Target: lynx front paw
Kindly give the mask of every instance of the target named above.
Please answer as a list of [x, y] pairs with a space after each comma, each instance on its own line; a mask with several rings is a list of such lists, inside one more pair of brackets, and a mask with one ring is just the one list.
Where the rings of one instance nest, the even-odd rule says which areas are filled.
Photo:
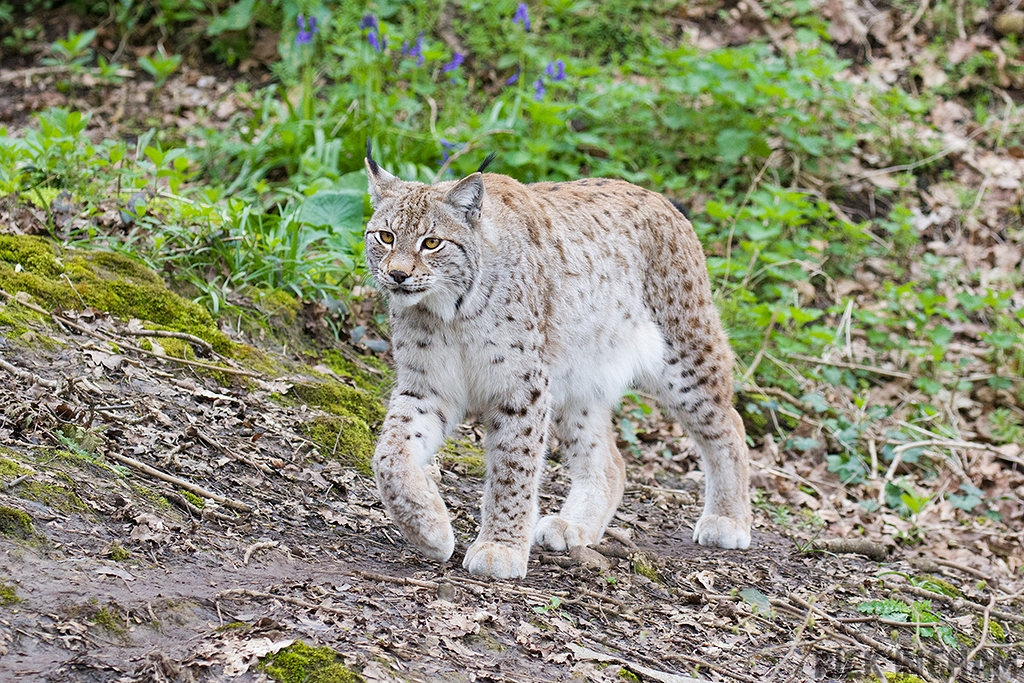
[[571, 523], [559, 516], [552, 515], [542, 518], [538, 523], [534, 535], [536, 543], [552, 551], [564, 551], [576, 546], [588, 545], [599, 540], [590, 536], [584, 527]]
[[455, 541], [454, 536], [446, 508], [436, 483], [415, 466], [406, 471], [403, 476], [378, 473], [378, 487], [388, 515], [400, 530], [405, 538], [427, 557], [434, 560], [445, 561], [453, 554]]
[[515, 547], [493, 542], [477, 541], [470, 546], [466, 553], [463, 565], [471, 574], [499, 578], [525, 578], [526, 574], [529, 551], [529, 545], [522, 547]]
[[746, 549], [750, 547], [751, 538], [750, 523], [737, 520], [729, 517], [710, 514], [706, 514], [701, 516], [696, 525], [692, 539], [700, 545], [709, 546], [716, 546], [726, 549]]

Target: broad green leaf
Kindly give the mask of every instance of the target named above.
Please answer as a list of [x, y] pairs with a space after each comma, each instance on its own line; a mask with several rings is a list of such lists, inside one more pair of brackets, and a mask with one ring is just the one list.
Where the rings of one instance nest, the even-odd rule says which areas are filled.
[[352, 232], [357, 231], [362, 227], [364, 190], [343, 189], [339, 190], [322, 191], [306, 199], [299, 210], [298, 219], [302, 222], [315, 226], [329, 226], [336, 231], [343, 231]]
[[238, 31], [248, 28], [252, 22], [255, 0], [242, 0], [220, 15], [211, 22], [206, 31], [207, 36], [215, 36], [228, 31]]

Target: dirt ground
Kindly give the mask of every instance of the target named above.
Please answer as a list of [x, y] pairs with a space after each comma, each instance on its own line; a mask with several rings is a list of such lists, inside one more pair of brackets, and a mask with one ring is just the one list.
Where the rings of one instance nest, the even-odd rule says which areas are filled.
[[[476, 533], [481, 482], [458, 457], [442, 461], [442, 487], [457, 528], [458, 550], [444, 567], [417, 556], [385, 518], [370, 478], [325, 456], [302, 436], [302, 426], [320, 411], [286, 398], [303, 375], [294, 358], [278, 357], [294, 373], [220, 385], [193, 367], [116, 350], [124, 323], [101, 317], [88, 334], [39, 325], [37, 336], [1, 337], [0, 508], [26, 513], [30, 531], [5, 520], [0, 556], [5, 605], [0, 610], [0, 681], [154, 681], [261, 680], [261, 657], [297, 641], [333, 648], [366, 681], [688, 680], [739, 681], [845, 680], [890, 670], [943, 681], [956, 671], [959, 681], [1020, 681], [1024, 666], [1022, 581], [995, 558], [981, 565], [932, 560], [878, 541], [838, 551], [812, 550], [821, 527], [782, 514], [761, 495], [754, 542], [749, 552], [699, 548], [689, 539], [702, 496], [686, 439], [672, 439], [676, 453], [666, 460], [648, 446], [630, 457], [630, 484], [612, 531], [598, 550], [564, 556], [533, 555], [525, 581], [480, 581], [461, 569], [461, 554]], [[857, 607], [870, 600], [930, 601], [916, 620], [942, 619], [951, 643], [899, 614], [867, 615]], [[555, 455], [542, 494], [542, 510], [556, 509], [567, 487]], [[762, 449], [754, 451], [756, 480], [765, 481], [772, 457]], [[468, 425], [463, 434], [472, 443], [478, 432]], [[181, 481], [203, 493], [186, 495]]]

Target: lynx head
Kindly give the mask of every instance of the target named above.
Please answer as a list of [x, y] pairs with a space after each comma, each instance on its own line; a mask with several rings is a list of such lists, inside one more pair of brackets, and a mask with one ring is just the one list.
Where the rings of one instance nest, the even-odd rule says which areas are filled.
[[403, 181], [380, 167], [368, 153], [366, 160], [369, 188], [374, 212], [365, 229], [365, 254], [369, 271], [374, 277], [378, 288], [388, 296], [392, 311], [419, 304], [443, 318], [450, 319], [458, 312], [464, 299], [477, 282], [481, 252], [480, 228], [484, 189], [481, 172], [477, 172], [461, 180], [430, 185]]

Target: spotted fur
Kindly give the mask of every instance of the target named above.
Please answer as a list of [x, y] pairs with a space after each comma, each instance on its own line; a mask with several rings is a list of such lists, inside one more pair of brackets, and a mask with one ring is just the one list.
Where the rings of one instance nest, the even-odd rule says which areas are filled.
[[[742, 422], [732, 405], [732, 354], [712, 300], [704, 256], [689, 221], [665, 197], [622, 181], [602, 179], [523, 185], [505, 175], [475, 173], [463, 179], [430, 185], [401, 181], [367, 159], [374, 213], [366, 228], [366, 260], [378, 286], [388, 297], [397, 380], [373, 462], [378, 489], [388, 514], [407, 539], [431, 559], [447, 560], [455, 548], [447, 509], [426, 469], [443, 441], [468, 413], [480, 415], [486, 427], [486, 471], [479, 536], [466, 552], [464, 566], [475, 575], [524, 577], [532, 541], [554, 550], [598, 542], [621, 500], [625, 478], [624, 462], [616, 447], [610, 412], [624, 390], [634, 386], [656, 395], [696, 441], [706, 476], [706, 504], [692, 536], [698, 543], [736, 549], [749, 547], [751, 518], [748, 485], [748, 458]], [[538, 520], [538, 486], [546, 449], [553, 446], [553, 436], [571, 475], [571, 488], [560, 513]]]

